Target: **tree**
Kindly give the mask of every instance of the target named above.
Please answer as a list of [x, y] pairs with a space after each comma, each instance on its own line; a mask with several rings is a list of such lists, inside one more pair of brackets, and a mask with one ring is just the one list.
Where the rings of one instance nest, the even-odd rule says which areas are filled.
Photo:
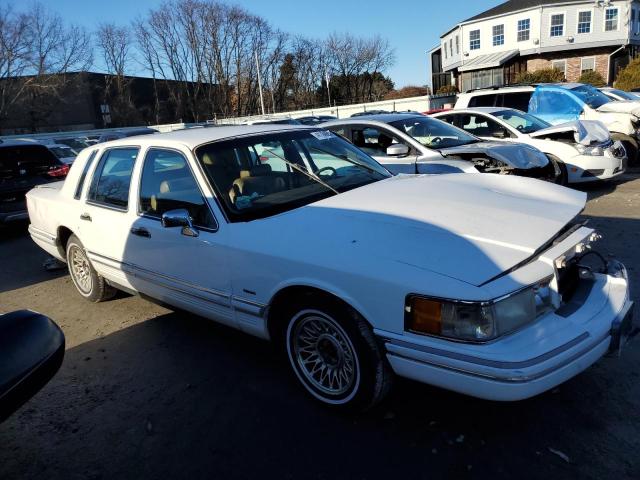
[[565, 77], [563, 72], [554, 68], [548, 68], [532, 71], [527, 71], [521, 72], [516, 76], [515, 83], [522, 83], [526, 84], [537, 83], [555, 83], [564, 81]]
[[589, 84], [598, 87], [602, 87], [606, 85], [606, 82], [600, 73], [594, 70], [589, 70], [582, 73], [578, 80], [579, 83]]
[[429, 87], [411, 86], [407, 86], [397, 90], [393, 90], [386, 94], [384, 97], [385, 100], [390, 100], [406, 98], [421, 96], [431, 95], [431, 90]]
[[640, 56], [630, 62], [626, 67], [619, 72], [617, 79], [614, 85], [617, 88], [622, 90], [629, 91], [636, 88], [640, 88]]

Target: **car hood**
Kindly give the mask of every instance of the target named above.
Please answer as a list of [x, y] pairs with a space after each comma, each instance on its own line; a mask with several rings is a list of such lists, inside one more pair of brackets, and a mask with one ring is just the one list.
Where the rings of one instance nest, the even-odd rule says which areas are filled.
[[635, 115], [636, 117], [640, 117], [640, 101], [613, 101], [600, 106], [597, 110], [598, 112], [613, 113], [629, 113]]
[[[377, 264], [382, 269], [385, 262], [397, 262], [423, 270], [435, 272], [477, 286], [524, 261], [561, 231], [585, 206], [586, 194], [546, 182], [517, 176], [452, 174], [439, 176], [419, 175], [401, 175], [340, 194], [279, 216], [280, 220], [288, 225], [296, 225], [296, 241], [310, 246], [317, 245], [320, 237], [327, 252], [349, 250], [355, 255], [361, 255], [367, 265]], [[321, 255], [322, 263], [328, 267], [333, 257]], [[277, 227], [287, 230], [284, 224]]]
[[483, 154], [503, 162], [511, 167], [519, 169], [527, 169], [543, 167], [548, 164], [548, 158], [540, 151], [536, 148], [525, 144], [501, 142], [484, 141], [465, 145], [440, 149], [441, 154], [445, 156], [450, 156], [474, 154]]
[[605, 124], [600, 121], [595, 120], [578, 120], [549, 127], [529, 134], [530, 138], [550, 138], [552, 141], [556, 135], [569, 132], [573, 134], [575, 142], [588, 146], [595, 143], [599, 144], [604, 143], [610, 140], [610, 134]]

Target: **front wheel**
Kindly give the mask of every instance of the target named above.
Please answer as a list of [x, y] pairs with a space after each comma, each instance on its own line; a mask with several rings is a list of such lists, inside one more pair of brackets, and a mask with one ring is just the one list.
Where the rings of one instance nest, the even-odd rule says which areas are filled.
[[381, 401], [390, 389], [393, 374], [369, 326], [362, 317], [347, 307], [333, 302], [313, 302], [295, 309], [287, 325], [285, 339], [289, 362], [298, 380], [311, 395], [324, 404], [336, 408], [364, 410], [373, 406]]
[[619, 134], [612, 134], [611, 137], [613, 141], [620, 141], [620, 142], [625, 150], [627, 157], [627, 162], [628, 166], [634, 166], [638, 165], [638, 157], [639, 151], [637, 142], [632, 138], [625, 135]]
[[83, 297], [92, 302], [96, 303], [110, 299], [116, 294], [116, 290], [108, 284], [104, 278], [98, 274], [91, 264], [87, 256], [84, 248], [77, 236], [72, 235], [67, 242], [66, 255], [69, 273], [77, 290]]

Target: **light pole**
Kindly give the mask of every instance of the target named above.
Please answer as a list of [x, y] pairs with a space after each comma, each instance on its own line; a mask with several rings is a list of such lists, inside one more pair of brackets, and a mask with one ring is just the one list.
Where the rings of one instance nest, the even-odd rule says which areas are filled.
[[265, 109], [263, 95], [261, 77], [260, 72], [260, 68], [257, 50], [255, 53], [255, 57], [257, 72], [258, 84], [259, 88], [261, 105], [262, 115], [265, 115]]
[[325, 77], [328, 95], [329, 107], [333, 106], [332, 105], [331, 101], [330, 86], [330, 77], [329, 72], [326, 68], [325, 71]]

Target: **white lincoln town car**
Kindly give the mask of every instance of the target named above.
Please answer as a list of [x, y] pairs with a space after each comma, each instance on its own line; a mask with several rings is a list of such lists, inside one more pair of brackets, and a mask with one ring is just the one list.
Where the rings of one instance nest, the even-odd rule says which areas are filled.
[[533, 179], [498, 174], [394, 175], [338, 135], [317, 128], [291, 125], [257, 125], [198, 129], [120, 139], [86, 148], [76, 159], [65, 181], [35, 188], [27, 194], [31, 238], [47, 252], [66, 263], [78, 293], [93, 303], [110, 299], [118, 289], [147, 296], [277, 343], [286, 355], [297, 380], [314, 397], [329, 406], [364, 409], [382, 400], [397, 375], [482, 398], [509, 401], [537, 395], [580, 373], [608, 353], [618, 354], [631, 332], [632, 310], [625, 267], [596, 252], [597, 233], [574, 220], [585, 206], [585, 194]]

